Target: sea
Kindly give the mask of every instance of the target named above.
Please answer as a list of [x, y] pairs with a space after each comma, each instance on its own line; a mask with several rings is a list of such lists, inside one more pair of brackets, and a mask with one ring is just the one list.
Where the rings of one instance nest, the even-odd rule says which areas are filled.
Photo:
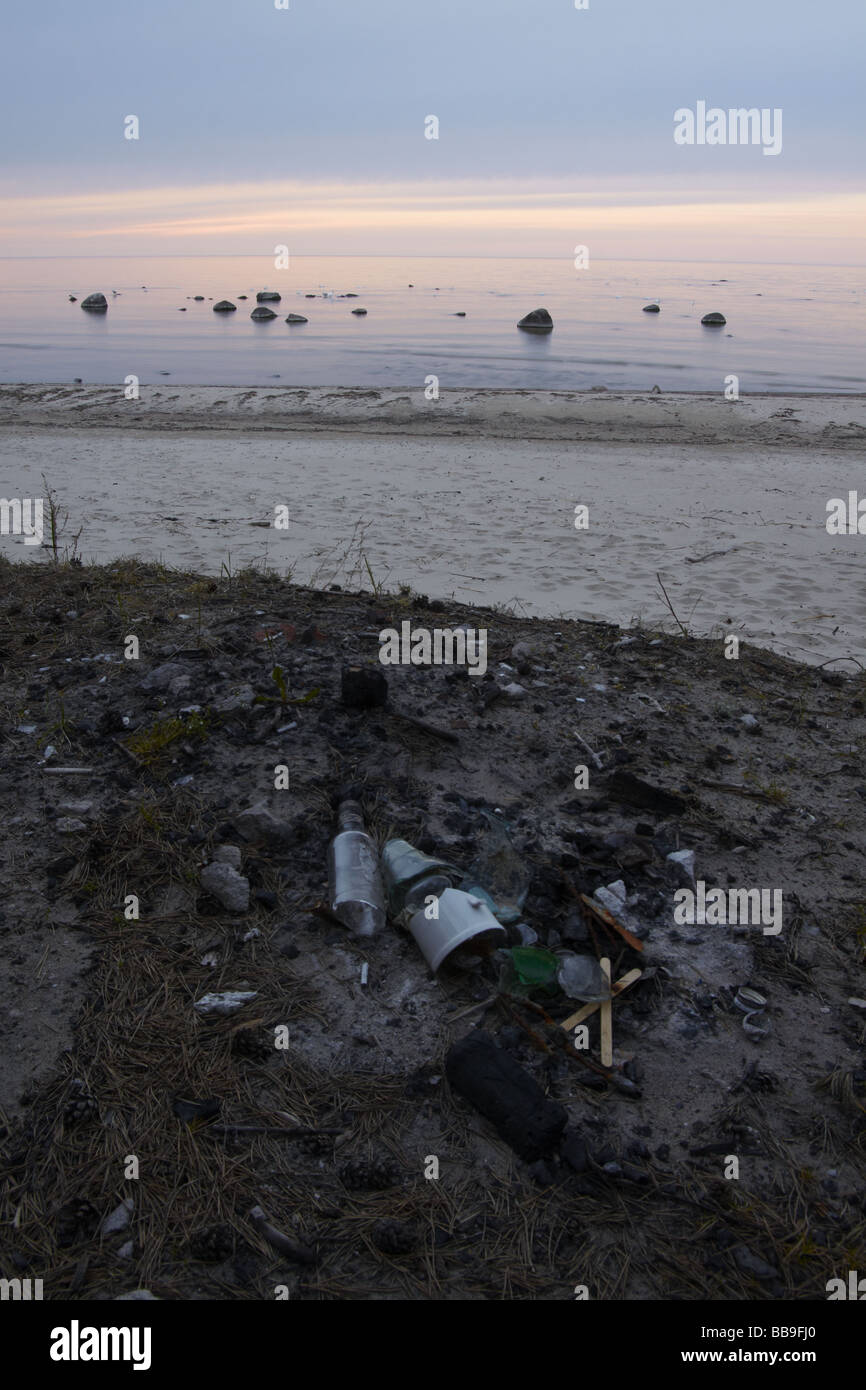
[[[148, 384], [249, 386], [418, 387], [434, 375], [442, 391], [452, 387], [567, 390], [608, 389], [720, 392], [731, 375], [742, 393], [858, 393], [866, 390], [863, 320], [866, 309], [866, 267], [591, 260], [585, 265], [562, 259], [370, 257], [291, 257], [283, 268], [260, 256], [118, 257], [114, 258], [0, 258], [0, 382], [120, 384], [131, 374]], [[517, 320], [535, 308], [547, 307], [556, 325], [550, 335], [530, 335], [517, 329]], [[249, 318], [262, 289], [280, 293], [277, 318], [261, 324]], [[81, 300], [100, 290], [110, 303], [106, 313], [82, 312]], [[701, 317], [719, 311], [728, 320], [723, 327], [702, 327]], [[224, 298], [238, 305], [235, 313], [213, 313], [213, 305]], [[304, 314], [307, 324], [287, 325], [288, 313]], [[659, 313], [642, 312], [649, 303], [658, 303]]]

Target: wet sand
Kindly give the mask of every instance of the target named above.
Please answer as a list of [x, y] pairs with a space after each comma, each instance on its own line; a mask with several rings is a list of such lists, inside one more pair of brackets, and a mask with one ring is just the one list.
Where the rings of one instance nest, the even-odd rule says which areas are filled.
[[[863, 536], [827, 534], [826, 503], [856, 487], [866, 429], [866, 404], [861, 397], [752, 397], [740, 401], [686, 394], [453, 391], [427, 402], [421, 392], [278, 388], [142, 387], [140, 400], [126, 401], [117, 387], [0, 387], [0, 491], [5, 497], [42, 495], [42, 473], [69, 514], [65, 541], [81, 526], [80, 553], [99, 562], [130, 554], [208, 573], [263, 562], [303, 583], [393, 587], [402, 582], [429, 595], [511, 606], [524, 614], [672, 625], [657, 571], [682, 623], [699, 636], [729, 632], [804, 661], [854, 664], [866, 646], [866, 606], [862, 602]], [[35, 553], [18, 538], [3, 536], [0, 552], [20, 560]], [[274, 529], [274, 507], [289, 506], [289, 530]], [[589, 507], [588, 529], [575, 529], [575, 506]]]

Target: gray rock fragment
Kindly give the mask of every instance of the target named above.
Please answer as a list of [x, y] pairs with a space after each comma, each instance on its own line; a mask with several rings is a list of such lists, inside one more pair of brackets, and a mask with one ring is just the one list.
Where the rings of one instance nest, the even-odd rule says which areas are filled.
[[202, 871], [200, 883], [203, 889], [211, 895], [230, 912], [243, 913], [249, 909], [250, 888], [249, 881], [240, 874], [231, 865], [224, 863], [212, 863]]

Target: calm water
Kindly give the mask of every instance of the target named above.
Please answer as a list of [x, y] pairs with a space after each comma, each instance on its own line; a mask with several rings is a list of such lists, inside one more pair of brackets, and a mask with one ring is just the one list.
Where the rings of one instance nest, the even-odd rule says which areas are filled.
[[[168, 377], [173, 384], [256, 385], [412, 386], [435, 373], [443, 389], [457, 386], [561, 389], [614, 388], [720, 391], [727, 374], [738, 375], [742, 392], [801, 391], [854, 392], [866, 390], [863, 319], [866, 302], [866, 271], [862, 268], [595, 261], [584, 271], [560, 260], [298, 257], [282, 272], [260, 257], [0, 259], [0, 382], [116, 383], [133, 373], [146, 385]], [[549, 308], [557, 327], [545, 337], [520, 333], [515, 321], [539, 305]], [[258, 289], [280, 291], [279, 318], [260, 325], [249, 320]], [[107, 315], [83, 313], [79, 300], [100, 289], [110, 301]], [[723, 329], [702, 328], [699, 317], [718, 309], [729, 321]], [[223, 297], [239, 305], [235, 314], [214, 315], [212, 304]], [[305, 313], [310, 323], [289, 328], [283, 321], [289, 312]], [[643, 304], [658, 299], [660, 314], [641, 313]], [[352, 291], [358, 301], [325, 297]], [[368, 308], [365, 318], [351, 316], [351, 307]]]

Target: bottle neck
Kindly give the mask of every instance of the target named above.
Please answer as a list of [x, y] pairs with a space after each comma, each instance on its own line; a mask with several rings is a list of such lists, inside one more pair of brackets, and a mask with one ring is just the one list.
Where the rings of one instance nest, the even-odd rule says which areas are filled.
[[341, 803], [338, 809], [338, 827], [340, 831], [353, 830], [364, 830], [363, 812], [358, 802], [349, 800]]

